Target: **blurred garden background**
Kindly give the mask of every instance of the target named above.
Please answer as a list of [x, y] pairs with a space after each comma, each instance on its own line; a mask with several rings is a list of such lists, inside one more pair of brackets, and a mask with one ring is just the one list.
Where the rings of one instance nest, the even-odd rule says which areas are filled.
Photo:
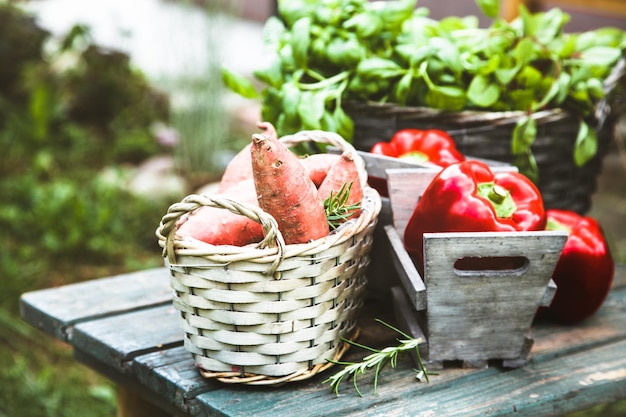
[[[23, 292], [163, 265], [153, 231], [169, 205], [200, 186], [218, 178], [229, 158], [249, 140], [259, 108], [225, 92], [219, 72], [223, 64], [248, 75], [263, 57], [260, 30], [265, 18], [275, 12], [273, 1], [185, 1], [147, 0], [91, 2], [72, 0], [0, 1], [0, 197], [0, 342], [0, 416], [115, 416], [116, 410], [114, 384], [74, 360], [70, 349], [19, 320], [19, 296]], [[624, 223], [624, 161], [620, 159], [624, 139], [613, 145], [593, 214], [611, 227], [611, 241], [617, 258], [626, 263]], [[626, 406], [623, 402], [599, 407], [582, 415], [626, 415]]]

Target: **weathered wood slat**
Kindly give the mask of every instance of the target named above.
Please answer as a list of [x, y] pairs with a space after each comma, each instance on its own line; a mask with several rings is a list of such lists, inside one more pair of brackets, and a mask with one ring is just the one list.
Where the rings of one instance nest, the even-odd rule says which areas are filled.
[[162, 304], [171, 303], [172, 295], [169, 286], [169, 271], [163, 267], [107, 278], [92, 280], [56, 288], [52, 288], [34, 291], [23, 294], [20, 299], [20, 311], [21, 317], [35, 327], [54, 336], [66, 341], [71, 337], [71, 327], [77, 323], [94, 319], [136, 310]]
[[[224, 389], [200, 395], [197, 400], [208, 408], [201, 415], [207, 416], [216, 411], [226, 416], [266, 416], [289, 415], [324, 416], [335, 415], [370, 416], [443, 415], [447, 416], [512, 415], [532, 416], [559, 415], [625, 397], [626, 391], [626, 340], [579, 353], [546, 361], [541, 361], [510, 371], [493, 368], [480, 371], [469, 371], [459, 377], [440, 384], [436, 382], [437, 376], [432, 377], [434, 382], [428, 384], [411, 381], [413, 377], [411, 371], [405, 368], [389, 372], [380, 380], [377, 395], [372, 394], [368, 379], [364, 378], [361, 384], [365, 397], [361, 398], [354, 394], [343, 394], [337, 399], [318, 381], [305, 387], [296, 387], [265, 390]], [[346, 389], [351, 389], [349, 382]]]
[[75, 349], [88, 353], [96, 359], [120, 372], [126, 372], [127, 362], [140, 355], [182, 345], [183, 333], [179, 325], [179, 314], [172, 305], [166, 305], [132, 312], [122, 315], [118, 315], [89, 321], [77, 324], [74, 328], [71, 342]]
[[[434, 360], [478, 360], [523, 358], [526, 352], [527, 338], [535, 313], [546, 293], [552, 272], [558, 260], [567, 236], [566, 232], [537, 231], [533, 232], [434, 233], [424, 234], [425, 260], [425, 284], [427, 289], [428, 321], [429, 357]], [[460, 259], [473, 256], [482, 258], [497, 257], [521, 257], [526, 259], [527, 265], [523, 268], [500, 271], [456, 271], [455, 262]]]
[[[218, 415], [236, 416], [255, 415], [331, 415], [341, 411], [342, 415], [417, 415], [430, 409], [421, 407], [420, 403], [445, 403], [452, 401], [454, 406], [438, 416], [454, 412], [455, 405], [461, 411], [467, 409], [471, 395], [484, 399], [485, 404], [493, 404], [493, 409], [477, 408], [476, 414], [502, 409], [502, 415], [512, 412], [504, 399], [512, 393], [514, 403], [527, 410], [525, 415], [540, 415], [547, 410], [555, 409], [563, 413], [600, 402], [623, 397], [624, 393], [609, 384], [612, 379], [605, 379], [597, 382], [608, 385], [598, 389], [594, 384], [578, 386], [576, 381], [581, 381], [613, 377], [626, 379], [626, 365], [623, 358], [626, 336], [626, 287], [614, 290], [596, 316], [581, 325], [586, 330], [580, 330], [578, 326], [562, 326], [539, 322], [535, 335], [538, 339], [531, 363], [512, 372], [496, 368], [478, 369], [445, 368], [427, 384], [416, 382], [411, 361], [401, 361], [398, 368], [384, 370], [380, 377], [377, 396], [371, 395], [373, 373], [358, 378], [365, 398], [360, 398], [354, 393], [350, 380], [343, 383], [338, 399], [323, 382], [336, 368], [305, 383], [271, 388], [260, 388], [218, 385], [218, 389], [198, 395], [194, 402], [199, 416]], [[171, 384], [183, 384], [181, 377], [183, 368], [193, 366], [189, 361], [185, 366], [182, 361], [173, 375], [168, 366], [154, 371], [166, 380], [172, 379]], [[548, 393], [552, 392], [565, 396], [566, 390], [580, 396], [580, 400], [567, 405], [557, 405], [557, 396]], [[579, 378], [574, 382], [568, 381], [568, 366]], [[540, 397], [535, 397], [530, 387], [539, 387]], [[358, 355], [354, 352], [349, 356], [353, 359], [365, 355], [362, 351]], [[544, 402], [545, 408], [535, 406], [535, 402]], [[503, 379], [503, 389], [498, 391], [499, 381]], [[550, 384], [550, 378], [555, 378], [555, 389]], [[374, 409], [380, 414], [367, 414]], [[624, 375], [620, 376], [620, 369], [624, 369]], [[608, 374], [596, 374], [605, 370]], [[597, 333], [590, 329], [600, 329]]]
[[[192, 356], [175, 340], [183, 339], [177, 316], [171, 307], [167, 270], [159, 269], [142, 273], [85, 283], [80, 291], [74, 286], [34, 292], [23, 298], [23, 317], [28, 322], [67, 341], [75, 347], [78, 359], [90, 357], [85, 363], [98, 364], [98, 369], [116, 381], [137, 386], [157, 404], [167, 404], [189, 416], [368, 415], [426, 415], [433, 409], [437, 415], [454, 415], [458, 411], [473, 411], [462, 415], [557, 415], [626, 396], [626, 268], [618, 266], [613, 288], [601, 310], [590, 319], [575, 326], [564, 326], [543, 322], [533, 324], [535, 342], [529, 364], [519, 369], [505, 370], [495, 367], [480, 369], [445, 368], [428, 383], [416, 383], [412, 360], [402, 360], [396, 370], [385, 369], [379, 379], [378, 394], [372, 395], [372, 371], [359, 379], [364, 398], [357, 397], [350, 380], [343, 383], [337, 398], [323, 382], [337, 367], [308, 381], [267, 388], [231, 386], [202, 378], [194, 366]], [[361, 320], [363, 329], [358, 341], [368, 346], [385, 347], [395, 343], [395, 333], [378, 334], [373, 330], [383, 325], [373, 323], [373, 318], [380, 318], [393, 324], [391, 306], [378, 304], [367, 307]], [[115, 286], [128, 286], [146, 294], [146, 298], [133, 299]], [[353, 347], [344, 359], [357, 361], [367, 353]], [[100, 304], [94, 308], [83, 300], [75, 303], [74, 297], [82, 292], [83, 298]], [[147, 275], [161, 282], [144, 282]], [[154, 290], [139, 289], [143, 282]], [[74, 324], [76, 329], [68, 333]]]

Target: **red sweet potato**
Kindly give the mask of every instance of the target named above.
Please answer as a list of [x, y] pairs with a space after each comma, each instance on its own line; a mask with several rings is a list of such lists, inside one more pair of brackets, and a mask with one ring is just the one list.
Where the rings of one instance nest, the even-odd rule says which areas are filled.
[[[232, 160], [228, 164], [223, 174], [218, 188], [218, 192], [223, 192], [232, 186], [244, 180], [252, 178], [252, 170], [250, 149], [251, 145], [248, 144], [234, 156]], [[259, 122], [256, 126], [263, 130], [265, 135], [272, 137], [277, 138], [277, 134], [273, 124], [266, 122]]]
[[313, 154], [300, 159], [300, 161], [304, 167], [309, 177], [318, 188], [325, 178], [333, 164], [335, 164], [341, 156], [337, 154], [328, 154], [324, 153], [322, 154]]
[[[233, 213], [226, 209], [204, 206], [188, 214], [178, 226], [177, 233], [181, 236], [189, 236], [207, 243], [215, 245], [231, 245], [240, 246], [261, 241], [264, 236], [263, 230], [260, 224], [243, 215]], [[222, 193], [240, 202], [258, 205], [255, 188], [254, 181], [250, 178], [232, 186]]]
[[[331, 196], [331, 191], [335, 196], [341, 190], [342, 186], [351, 187], [349, 197], [345, 206], [353, 205], [362, 201], [363, 195], [363, 191], [357, 166], [355, 162], [354, 155], [350, 152], [343, 152], [340, 157], [330, 169], [324, 180], [318, 190], [320, 196], [324, 201]], [[358, 217], [361, 210], [357, 209], [352, 212], [347, 218]]]
[[304, 243], [321, 238], [328, 235], [329, 230], [322, 200], [318, 194], [316, 187], [307, 174], [298, 157], [287, 148], [284, 144], [272, 137], [266, 135], [254, 134], [252, 138], [251, 151], [254, 182], [260, 207], [275, 218], [286, 244]]

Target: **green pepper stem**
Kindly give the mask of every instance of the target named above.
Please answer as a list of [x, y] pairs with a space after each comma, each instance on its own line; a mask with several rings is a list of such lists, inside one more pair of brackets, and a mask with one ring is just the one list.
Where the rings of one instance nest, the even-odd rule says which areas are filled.
[[515, 202], [509, 191], [507, 189], [492, 182], [478, 184], [477, 189], [477, 195], [486, 199], [492, 204], [498, 218], [511, 218], [517, 209]]

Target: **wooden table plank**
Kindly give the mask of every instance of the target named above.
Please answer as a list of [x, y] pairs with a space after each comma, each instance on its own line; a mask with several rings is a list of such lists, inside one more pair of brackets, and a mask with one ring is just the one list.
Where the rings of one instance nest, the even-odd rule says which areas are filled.
[[127, 362], [138, 356], [168, 348], [183, 345], [183, 333], [179, 325], [179, 313], [171, 304], [162, 306], [146, 309], [80, 323], [75, 326], [71, 342], [75, 349], [85, 352], [97, 360], [121, 372], [125, 372]]
[[[200, 415], [204, 416], [216, 412], [231, 416], [245, 415], [252, 412], [256, 415], [280, 415], [281, 410], [296, 415], [300, 412], [306, 415], [327, 415], [339, 409], [346, 415], [366, 413], [370, 408], [394, 415], [393, 410], [405, 403], [419, 403], [420, 396], [430, 403], [434, 393], [442, 390], [450, 397], [440, 401], [449, 401], [461, 393], [460, 388], [466, 386], [468, 390], [477, 385], [481, 397], [490, 398], [490, 391], [499, 386], [499, 380], [508, 375], [515, 375], [504, 381], [511, 388], [516, 383], [520, 383], [518, 390], [529, 384], [544, 380], [544, 372], [552, 372], [551, 376], [545, 378], [545, 391], [550, 391], [549, 378], [555, 378], [562, 385], [555, 387], [555, 393], [566, 395], [565, 389], [578, 393], [582, 398], [571, 405], [571, 411], [582, 405], [590, 406], [599, 401], [608, 401], [611, 395], [617, 398], [625, 396], [620, 390], [607, 392], [607, 398], [592, 386], [570, 386], [567, 377], [567, 366], [580, 373], [580, 382], [601, 369], [594, 361], [601, 363], [604, 370], [617, 369], [618, 376], [622, 366], [623, 346], [626, 339], [626, 288], [614, 289], [607, 301], [606, 306], [593, 318], [583, 325], [587, 330], [588, 337], [584, 337], [578, 326], [561, 326], [542, 324], [537, 336], [539, 349], [534, 353], [531, 363], [517, 370], [503, 370], [499, 368], [474, 369], [447, 368], [432, 377], [430, 383], [416, 383], [412, 363], [405, 359], [396, 370], [387, 369], [381, 375], [377, 396], [372, 395], [372, 377], [371, 373], [359, 379], [365, 398], [360, 398], [354, 393], [351, 383], [347, 382], [342, 385], [338, 399], [322, 381], [333, 372], [332, 368], [325, 375], [321, 375], [306, 383], [267, 389], [247, 387], [228, 387], [199, 395], [196, 400], [202, 406]], [[518, 403], [533, 410], [532, 403], [520, 393]], [[503, 391], [492, 391], [496, 407], [504, 407], [495, 397], [501, 396]], [[457, 406], [462, 410], [466, 408], [467, 397], [464, 393]], [[556, 406], [556, 396], [547, 399], [547, 407]], [[315, 404], [315, 414], [308, 410], [311, 404]], [[410, 415], [420, 408], [403, 411]], [[600, 329], [597, 333], [589, 331], [595, 328]], [[559, 368], [563, 374], [557, 375]]]
[[[178, 322], [178, 313], [172, 308], [167, 269], [163, 268], [25, 294], [22, 299], [22, 314], [26, 321], [71, 343], [79, 356], [95, 363], [116, 381], [138, 384], [155, 399], [193, 416], [279, 415], [281, 411], [289, 415], [344, 415], [403, 414], [419, 415], [420, 410], [428, 412], [427, 404], [437, 405], [439, 411], [453, 414], [456, 407], [467, 408], [469, 395], [487, 399], [476, 406], [476, 413], [499, 412], [511, 413], [510, 405], [515, 405], [523, 416], [554, 410], [561, 413], [593, 405], [597, 402], [626, 397], [624, 380], [626, 372], [622, 357], [626, 351], [626, 269], [618, 267], [614, 287], [602, 309], [591, 319], [574, 326], [563, 326], [540, 322], [534, 326], [535, 345], [528, 365], [515, 370], [446, 368], [429, 383], [416, 383], [410, 359], [402, 360], [398, 369], [383, 371], [377, 395], [371, 395], [373, 374], [369, 373], [360, 379], [365, 398], [359, 398], [354, 392], [350, 382], [344, 383], [337, 398], [323, 382], [337, 367], [308, 381], [267, 388], [233, 386], [203, 379], [195, 368], [190, 354], [181, 346], [182, 334]], [[369, 346], [384, 347], [394, 342], [394, 333], [377, 331], [382, 325], [373, 323], [376, 317], [393, 323], [391, 307], [380, 303], [368, 306], [360, 319], [363, 329], [359, 341]], [[513, 391], [515, 403], [489, 398], [491, 389], [495, 395], [502, 386], [502, 392]], [[352, 348], [345, 359], [359, 360], [365, 353]], [[538, 398], [532, 387], [540, 390]], [[116, 287], [129, 287], [129, 292]]]
[[132, 374], [143, 386], [147, 387], [180, 410], [191, 415], [197, 415], [199, 411], [195, 396], [216, 389], [224, 388], [221, 383], [203, 378], [194, 366], [193, 359], [190, 353], [183, 347], [177, 347], [162, 351], [156, 352], [135, 358], [131, 365]]
[[399, 372], [387, 373], [376, 395], [372, 395], [363, 382], [365, 396], [361, 398], [351, 393], [335, 397], [317, 381], [306, 386], [274, 389], [223, 389], [200, 395], [197, 400], [207, 405], [202, 416], [211, 415], [215, 412], [230, 417], [251, 415], [260, 416], [294, 415], [323, 416], [335, 415], [368, 416], [380, 415], [395, 416], [443, 415], [447, 416], [508, 415], [537, 416], [546, 415], [557, 415], [592, 406], [599, 403], [626, 397], [626, 340], [591, 350], [530, 364], [525, 367], [512, 370], [493, 368], [471, 372], [442, 384], [436, 382], [427, 384], [412, 382], [409, 376], [410, 370], [404, 368]]
[[71, 332], [74, 324], [94, 319], [132, 311], [157, 305], [171, 303], [172, 295], [169, 285], [169, 271], [163, 267], [148, 270], [78, 283], [55, 288], [34, 291], [23, 294], [20, 299], [20, 314], [23, 319], [35, 327], [62, 340], [67, 341], [71, 338]]

